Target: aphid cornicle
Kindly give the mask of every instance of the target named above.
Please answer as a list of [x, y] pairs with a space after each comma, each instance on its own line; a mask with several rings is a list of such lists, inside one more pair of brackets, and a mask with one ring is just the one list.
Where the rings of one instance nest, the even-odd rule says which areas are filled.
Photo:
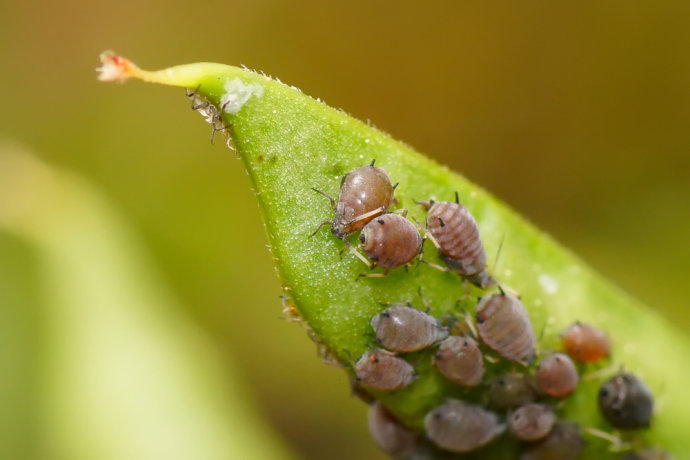
[[411, 453], [415, 448], [417, 443], [417, 434], [413, 431], [403, 426], [384, 408], [378, 402], [374, 402], [370, 407], [368, 417], [368, 426], [370, 434], [379, 448], [383, 451], [395, 457], [405, 457]]
[[491, 381], [489, 385], [488, 392], [489, 402], [491, 406], [497, 410], [504, 411], [516, 408], [525, 404], [533, 402], [537, 399], [537, 387], [531, 376], [522, 373], [514, 372], [502, 375]]
[[584, 446], [584, 440], [581, 436], [579, 426], [572, 422], [557, 422], [547, 437], [535, 444], [530, 445], [520, 457], [520, 460], [578, 460]]
[[449, 269], [458, 273], [461, 277], [482, 288], [486, 288], [495, 282], [486, 270], [486, 254], [479, 233], [476, 221], [470, 212], [460, 203], [456, 192], [456, 202], [430, 202], [419, 203], [428, 208], [427, 223], [427, 232], [431, 239], [438, 248], [441, 257]]
[[495, 294], [482, 298], [478, 304], [476, 311], [477, 329], [482, 340], [491, 348], [507, 359], [514, 361], [526, 360], [532, 357], [535, 337], [531, 323], [526, 311], [519, 299], [509, 294], [502, 292], [499, 294]]
[[514, 412], [510, 416], [508, 421], [510, 430], [516, 438], [526, 441], [537, 441], [547, 436], [553, 427], [556, 421], [556, 416], [549, 407], [542, 404], [530, 403], [520, 407]]
[[647, 386], [633, 374], [625, 372], [621, 372], [602, 385], [599, 391], [598, 400], [600, 409], [607, 420], [615, 427], [621, 429], [635, 429], [649, 427], [653, 411], [653, 397]]
[[392, 354], [384, 350], [371, 350], [364, 353], [355, 364], [355, 371], [360, 384], [366, 387], [379, 390], [396, 390], [405, 387], [411, 383], [416, 377], [413, 367], [403, 359]]
[[373, 160], [371, 165], [359, 167], [348, 173], [342, 178], [340, 190], [337, 201], [320, 190], [312, 189], [329, 199], [334, 210], [333, 220], [324, 222], [317, 228], [314, 234], [324, 225], [331, 224], [331, 232], [337, 237], [344, 240], [353, 233], [360, 230], [372, 219], [387, 212], [394, 199], [394, 187], [384, 169], [374, 166]]
[[376, 338], [381, 345], [390, 350], [400, 352], [411, 352], [425, 348], [447, 337], [447, 331], [439, 325], [437, 320], [433, 316], [416, 309], [409, 305], [393, 304], [394, 305], [373, 317], [370, 323], [375, 333]]
[[395, 213], [388, 213], [373, 219], [363, 228], [359, 238], [362, 248], [372, 262], [374, 266], [379, 266], [387, 270], [393, 269], [406, 264], [421, 252], [423, 241], [415, 225], [403, 216]]
[[578, 321], [571, 326], [562, 333], [563, 343], [567, 354], [577, 361], [586, 363], [591, 362], [595, 362], [608, 356], [610, 352], [610, 341], [606, 334], [602, 331], [586, 323], [582, 323]]
[[483, 360], [483, 356], [476, 342], [468, 337], [450, 336], [441, 342], [439, 349], [435, 356], [435, 365], [444, 376], [452, 382], [462, 386], [469, 387], [477, 386], [481, 383], [485, 372]]
[[435, 408], [426, 415], [424, 421], [427, 435], [435, 444], [443, 449], [455, 452], [469, 452], [477, 449], [485, 445], [502, 433], [505, 429], [505, 424], [501, 423], [497, 415], [478, 406], [460, 400], [448, 399], [445, 403]]
[[545, 394], [555, 397], [563, 397], [567, 396], [573, 392], [579, 383], [579, 377], [576, 367], [568, 355], [561, 353], [553, 353], [543, 358], [538, 365], [536, 372], [536, 380], [539, 387]]

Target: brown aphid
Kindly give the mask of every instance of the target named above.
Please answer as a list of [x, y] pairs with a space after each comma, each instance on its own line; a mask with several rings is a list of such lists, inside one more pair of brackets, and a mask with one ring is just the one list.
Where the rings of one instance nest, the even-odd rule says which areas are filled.
[[[477, 286], [483, 288], [493, 284], [493, 280], [486, 270], [486, 254], [479, 234], [479, 230], [476, 221], [470, 212], [460, 204], [456, 192], [456, 202], [428, 202], [427, 232], [438, 247], [440, 255], [447, 267]], [[421, 203], [426, 207], [426, 203]]]
[[360, 384], [371, 389], [384, 390], [396, 390], [405, 387], [411, 383], [416, 377], [413, 367], [403, 359], [383, 350], [370, 350], [362, 355], [355, 365], [355, 371]]
[[584, 440], [581, 436], [579, 426], [572, 422], [567, 422], [557, 422], [547, 437], [535, 444], [530, 445], [520, 457], [520, 460], [578, 460], [584, 447]]
[[510, 415], [508, 422], [510, 430], [515, 437], [524, 441], [537, 441], [547, 436], [553, 427], [556, 421], [556, 417], [553, 411], [546, 405], [534, 403], [529, 403], [520, 407]]
[[489, 404], [494, 408], [501, 411], [513, 409], [528, 403], [534, 402], [537, 398], [537, 386], [530, 375], [515, 372], [502, 375], [490, 382], [488, 392]]
[[368, 417], [368, 426], [370, 434], [377, 445], [381, 450], [396, 458], [401, 457], [406, 458], [416, 448], [418, 435], [413, 431], [405, 427], [382, 406], [377, 401], [370, 406]]
[[359, 167], [348, 173], [343, 177], [337, 201], [320, 190], [313, 189], [317, 192], [325, 196], [329, 199], [334, 210], [333, 220], [322, 223], [317, 229], [314, 234], [324, 225], [331, 224], [331, 232], [337, 237], [344, 240], [351, 234], [360, 230], [372, 219], [387, 212], [394, 199], [394, 187], [384, 169], [375, 167], [373, 160], [371, 165]]
[[608, 336], [602, 331], [586, 323], [582, 323], [578, 321], [563, 332], [562, 336], [566, 353], [571, 356], [574, 360], [585, 363], [595, 362], [609, 356], [610, 350], [610, 342]]
[[651, 392], [647, 386], [633, 374], [625, 372], [621, 372], [602, 385], [599, 391], [598, 400], [600, 409], [607, 420], [615, 427], [621, 429], [635, 429], [648, 427], [652, 418], [654, 401]]
[[579, 378], [576, 367], [570, 358], [566, 354], [560, 353], [553, 353], [543, 358], [538, 365], [536, 372], [536, 380], [539, 387], [545, 394], [555, 397], [563, 397], [567, 396], [573, 392], [579, 383]]
[[502, 433], [505, 429], [505, 424], [501, 423], [497, 415], [484, 409], [479, 406], [453, 399], [448, 399], [444, 404], [435, 408], [426, 415], [424, 421], [427, 435], [435, 444], [443, 449], [454, 452], [469, 452], [477, 449], [485, 445]]
[[501, 294], [495, 294], [482, 298], [477, 307], [476, 314], [477, 326], [480, 337], [487, 345], [504, 357], [513, 361], [527, 360], [532, 357], [535, 337], [531, 323], [526, 311], [519, 299], [502, 291]]
[[444, 376], [452, 382], [462, 386], [469, 387], [477, 386], [481, 383], [485, 372], [483, 356], [476, 342], [469, 337], [449, 336], [440, 344], [439, 349], [435, 357], [435, 365]]
[[425, 348], [447, 337], [447, 331], [439, 325], [437, 320], [432, 316], [408, 305], [397, 305], [390, 307], [373, 317], [370, 323], [375, 333], [376, 338], [382, 346], [390, 350], [400, 352], [411, 352]]
[[372, 262], [374, 266], [379, 266], [388, 270], [396, 268], [406, 264], [421, 252], [423, 240], [415, 225], [403, 216], [395, 213], [388, 213], [373, 219], [363, 228], [359, 238], [362, 248]]

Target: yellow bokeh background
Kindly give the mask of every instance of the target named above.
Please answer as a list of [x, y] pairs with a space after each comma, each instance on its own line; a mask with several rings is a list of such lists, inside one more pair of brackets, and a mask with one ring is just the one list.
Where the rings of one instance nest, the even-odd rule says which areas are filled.
[[[176, 301], [174, 313], [200, 332], [219, 356], [227, 356], [228, 365], [269, 434], [297, 458], [322, 459], [383, 458], [368, 438], [365, 406], [350, 396], [345, 374], [321, 362], [302, 328], [281, 319], [280, 284], [275, 274], [249, 179], [236, 155], [219, 142], [209, 145], [209, 126], [191, 109], [181, 90], [135, 83], [104, 85], [94, 79], [98, 53], [110, 48], [151, 69], [195, 61], [214, 61], [259, 69], [381, 128], [492, 191], [622, 287], [684, 328], [690, 327], [684, 284], [690, 273], [690, 73], [690, 4], [681, 1], [585, 3], [504, 2], [467, 5], [457, 2], [297, 2], [269, 1], [149, 2], [21, 1], [0, 0], [0, 140], [24, 146], [47, 164], [86, 179], [136, 234], [140, 250]], [[40, 376], [42, 321], [37, 248], [22, 235], [0, 228], [0, 319], [7, 334], [0, 344], [0, 367], [7, 370], [0, 388], [0, 452], [13, 458], [44, 458]], [[0, 194], [0, 203], [17, 197]]]

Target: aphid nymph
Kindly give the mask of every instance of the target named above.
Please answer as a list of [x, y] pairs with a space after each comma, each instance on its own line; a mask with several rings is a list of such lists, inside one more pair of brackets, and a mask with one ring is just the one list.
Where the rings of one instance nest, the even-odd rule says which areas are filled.
[[421, 236], [415, 225], [403, 216], [396, 213], [388, 213], [373, 219], [363, 228], [359, 238], [362, 248], [371, 261], [370, 267], [379, 266], [387, 271], [404, 265], [410, 262], [421, 252], [423, 241]]
[[404, 458], [415, 449], [417, 442], [417, 434], [413, 431], [405, 427], [397, 420], [378, 402], [374, 402], [370, 407], [368, 417], [368, 426], [370, 434], [380, 449], [385, 452], [396, 458]]
[[483, 356], [476, 342], [468, 337], [450, 336], [441, 342], [439, 349], [435, 357], [435, 365], [444, 376], [449, 380], [459, 385], [467, 387], [471, 387], [479, 385], [482, 381], [485, 371], [484, 367]]
[[493, 294], [482, 298], [478, 304], [476, 311], [477, 329], [482, 340], [490, 347], [507, 359], [514, 361], [526, 360], [532, 357], [535, 337], [531, 323], [526, 311], [520, 300], [514, 296], [501, 291], [501, 294]]
[[576, 367], [568, 355], [561, 353], [553, 353], [543, 358], [538, 365], [536, 372], [536, 378], [538, 386], [545, 394], [555, 397], [563, 397], [567, 396], [573, 392], [579, 383], [579, 377]]
[[366, 387], [379, 390], [396, 390], [405, 387], [411, 383], [416, 377], [413, 367], [403, 359], [391, 353], [384, 350], [370, 350], [362, 355], [355, 365], [355, 371], [360, 384]]
[[444, 404], [437, 407], [428, 413], [424, 420], [427, 435], [438, 447], [454, 452], [467, 452], [475, 450], [485, 445], [502, 433], [505, 429], [505, 424], [501, 423], [497, 415], [484, 409], [480, 406], [474, 405], [460, 400], [448, 399]]
[[556, 417], [552, 410], [546, 405], [533, 403], [529, 403], [522, 406], [511, 414], [508, 421], [510, 430], [515, 437], [524, 441], [536, 441], [545, 437], [548, 435], [556, 421]]
[[606, 334], [602, 331], [588, 324], [584, 323], [578, 321], [564, 331], [562, 335], [564, 347], [568, 355], [577, 361], [586, 363], [598, 361], [609, 356], [610, 352], [610, 341]]
[[600, 408], [606, 419], [615, 427], [621, 429], [637, 429], [649, 426], [653, 411], [653, 398], [651, 392], [647, 386], [633, 374], [625, 372], [621, 372], [602, 385], [599, 391], [598, 399]]
[[410, 352], [426, 348], [448, 336], [446, 330], [439, 325], [437, 320], [432, 316], [414, 308], [409, 304], [391, 304], [393, 305], [372, 318], [370, 324], [374, 330], [377, 341], [384, 347], [390, 350], [400, 352]]
[[215, 105], [198, 94], [198, 87], [197, 90], [193, 91], [186, 89], [186, 96], [192, 100], [192, 109], [198, 111], [208, 123], [212, 125], [211, 140], [212, 145], [214, 142], [215, 133], [219, 131], [227, 134], [231, 124], [226, 124], [223, 120], [221, 114], [223, 112], [224, 106], [219, 110], [217, 109]]

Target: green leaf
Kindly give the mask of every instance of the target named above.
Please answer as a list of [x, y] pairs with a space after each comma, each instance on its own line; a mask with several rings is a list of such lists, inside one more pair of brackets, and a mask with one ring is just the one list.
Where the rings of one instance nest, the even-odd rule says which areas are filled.
[[[316, 188], [337, 196], [341, 176], [375, 158], [377, 166], [385, 168], [393, 182], [400, 182], [395, 196], [413, 219], [423, 222], [426, 214], [414, 201], [425, 199], [451, 200], [456, 192], [477, 220], [490, 260], [495, 259], [502, 241], [499, 263], [491, 269], [496, 279], [520, 293], [537, 333], [541, 332], [540, 350], [559, 348], [558, 333], [577, 319], [605, 328], [612, 340], [613, 365], [609, 372], [583, 381], [574, 395], [566, 400], [559, 416], [578, 421], [582, 426], [612, 432], [597, 410], [596, 396], [599, 385], [622, 365], [646, 381], [657, 399], [652, 428], [641, 432], [639, 441], [666, 448], [681, 458], [690, 456], [690, 441], [684, 433], [690, 424], [690, 402], [684, 387], [690, 380], [690, 368], [686, 364], [690, 351], [689, 339], [654, 311], [639, 304], [587, 267], [584, 263], [481, 188], [376, 129], [268, 77], [236, 67], [205, 63], [185, 65], [156, 72], [143, 71], [117, 55], [103, 54], [102, 79], [136, 78], [193, 89], [218, 108], [230, 99], [242, 102], [234, 113], [222, 112], [232, 141], [253, 182], [265, 222], [273, 256], [286, 293], [320, 342], [352, 373], [352, 361], [373, 345], [369, 320], [382, 309], [380, 302], [410, 301], [420, 306], [420, 287], [435, 316], [459, 312], [455, 302], [464, 297], [461, 306], [472, 312], [481, 291], [473, 288], [469, 299], [458, 277], [423, 265], [408, 270], [396, 268], [386, 278], [356, 278], [368, 269], [349, 253], [340, 254], [345, 245], [325, 230], [310, 238], [317, 225], [333, 217], [329, 202], [311, 189]], [[466, 392], [445, 381], [431, 366], [429, 350], [410, 358], [420, 376], [411, 386], [397, 392], [371, 392], [406, 424], [421, 431], [425, 414], [449, 396], [478, 400], [476, 392]], [[596, 437], [588, 437], [585, 458], [608, 458], [608, 444]], [[483, 455], [513, 454], [518, 447], [506, 438]], [[434, 248], [427, 241], [426, 252], [433, 261], [436, 256]], [[505, 362], [489, 372], [489, 376], [509, 366]]]

